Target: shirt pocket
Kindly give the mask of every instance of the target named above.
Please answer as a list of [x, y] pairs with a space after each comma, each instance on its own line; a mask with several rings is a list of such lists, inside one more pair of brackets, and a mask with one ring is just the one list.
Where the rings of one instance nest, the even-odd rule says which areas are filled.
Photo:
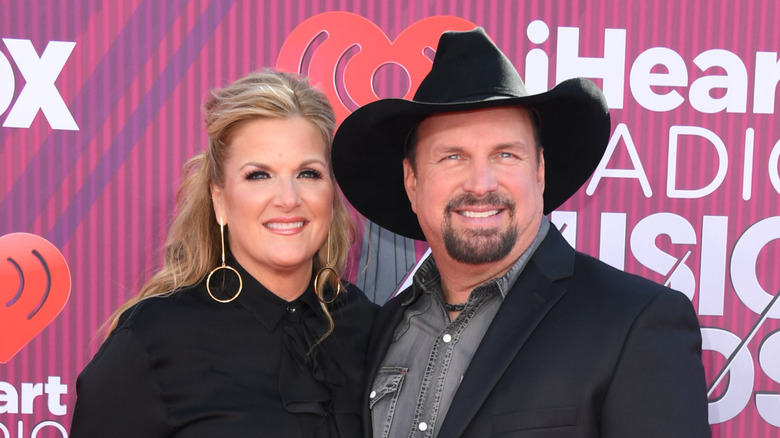
[[560, 408], [555, 408], [515, 411], [494, 415], [492, 419], [492, 432], [493, 436], [502, 436], [510, 437], [512, 432], [517, 433], [523, 431], [528, 431], [536, 429], [545, 429], [573, 427], [577, 425], [578, 412], [578, 408], [574, 407], [564, 407]]
[[369, 398], [369, 405], [371, 412], [375, 438], [387, 438], [389, 433], [398, 400], [408, 368], [402, 367], [382, 367], [378, 369]]

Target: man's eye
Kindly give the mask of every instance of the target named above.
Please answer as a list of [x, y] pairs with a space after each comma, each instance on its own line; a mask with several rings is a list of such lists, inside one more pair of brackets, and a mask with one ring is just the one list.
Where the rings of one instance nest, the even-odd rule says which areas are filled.
[[460, 155], [456, 154], [450, 154], [452, 155], [447, 155], [445, 158], [445, 160], [456, 160], [460, 158]]
[[322, 177], [322, 173], [316, 170], [312, 169], [306, 169], [302, 171], [301, 171], [299, 175], [300, 178], [321, 179]]

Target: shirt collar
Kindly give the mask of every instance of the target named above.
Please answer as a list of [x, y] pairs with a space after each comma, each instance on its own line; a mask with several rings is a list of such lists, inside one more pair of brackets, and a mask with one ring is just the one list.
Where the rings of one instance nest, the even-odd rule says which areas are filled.
[[312, 281], [302, 295], [296, 299], [289, 302], [281, 298], [269, 290], [243, 268], [236, 260], [227, 260], [227, 264], [235, 268], [241, 276], [243, 283], [242, 291], [235, 301], [239, 305], [246, 309], [270, 331], [274, 329], [285, 315], [289, 313], [289, 309], [295, 308], [295, 312], [302, 316], [305, 306], [319, 314], [319, 302], [314, 291]]
[[[492, 282], [497, 286], [503, 300], [514, 284], [530, 258], [539, 246], [548, 233], [550, 225], [549, 221], [546, 216], [542, 216], [539, 229], [534, 239], [530, 245], [518, 258], [506, 273], [500, 277], [494, 278], [476, 287], [482, 287], [487, 285]], [[430, 293], [441, 290], [441, 277], [432, 254], [423, 261], [413, 276], [413, 285], [412, 292], [408, 298], [402, 302], [402, 306], [407, 306], [414, 302], [422, 293]]]
[[550, 225], [549, 221], [546, 216], [542, 216], [540, 227], [534, 239], [530, 245], [520, 256], [509, 270], [501, 277], [496, 279], [498, 287], [501, 292], [502, 297], [506, 297], [507, 293], [514, 285], [517, 279], [529, 260], [548, 233]]

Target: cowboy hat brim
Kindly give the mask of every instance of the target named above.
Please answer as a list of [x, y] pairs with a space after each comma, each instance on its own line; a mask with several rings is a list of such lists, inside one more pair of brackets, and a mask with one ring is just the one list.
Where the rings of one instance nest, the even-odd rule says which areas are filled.
[[403, 165], [405, 142], [411, 130], [429, 115], [504, 106], [524, 106], [534, 111], [540, 124], [540, 134], [546, 166], [545, 171], [544, 214], [548, 214], [562, 204], [584, 184], [600, 162], [607, 145], [610, 131], [609, 111], [603, 95], [596, 85], [587, 79], [577, 78], [564, 81], [547, 92], [531, 95], [511, 97], [491, 97], [480, 100], [439, 104], [398, 99], [385, 99], [368, 104], [356, 110], [342, 123], [335, 136], [332, 154], [332, 165], [340, 187], [349, 202], [369, 220], [397, 234], [417, 240], [425, 240], [404, 188]]

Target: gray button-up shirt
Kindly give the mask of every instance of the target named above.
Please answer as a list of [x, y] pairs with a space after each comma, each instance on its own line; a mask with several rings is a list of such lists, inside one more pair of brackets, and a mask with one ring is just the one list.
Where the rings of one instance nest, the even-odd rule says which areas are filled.
[[533, 242], [502, 277], [489, 280], [472, 290], [463, 311], [452, 321], [443, 305], [444, 301], [439, 271], [432, 257], [427, 257], [414, 276], [412, 295], [401, 305], [406, 308], [403, 319], [395, 330], [393, 340], [373, 382], [370, 400], [374, 438], [399, 438], [436, 437], [464, 374], [481, 340], [504, 299], [529, 259], [546, 235], [550, 225], [544, 216], [540, 228]]

